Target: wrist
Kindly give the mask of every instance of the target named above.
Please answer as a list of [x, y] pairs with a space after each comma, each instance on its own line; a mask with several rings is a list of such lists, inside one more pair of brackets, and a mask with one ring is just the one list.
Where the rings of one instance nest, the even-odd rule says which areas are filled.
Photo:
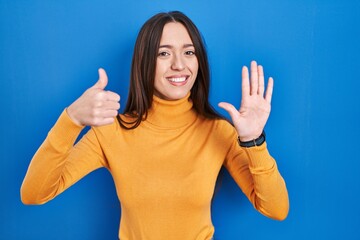
[[238, 136], [238, 142], [239, 146], [249, 148], [249, 147], [260, 146], [264, 143], [266, 139], [264, 130], [259, 137], [251, 139], [252, 140], [245, 140], [245, 141]]
[[75, 114], [72, 108], [72, 105], [70, 105], [70, 106], [66, 108], [66, 112], [69, 117], [73, 123], [74, 123], [79, 126], [84, 126], [84, 124], [83, 124], [79, 121], [76, 119]]
[[238, 139], [242, 142], [244, 142], [253, 141], [253, 140], [258, 138], [261, 134], [257, 135], [249, 136], [245, 136], [247, 137], [241, 136], [239, 134]]

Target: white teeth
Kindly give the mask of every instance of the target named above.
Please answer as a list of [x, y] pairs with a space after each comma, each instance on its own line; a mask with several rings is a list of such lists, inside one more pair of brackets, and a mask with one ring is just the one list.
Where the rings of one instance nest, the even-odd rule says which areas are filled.
[[178, 82], [176, 83], [180, 82], [184, 82], [186, 79], [186, 77], [182, 77], [178, 78], [168, 78], [169, 81], [174, 82]]

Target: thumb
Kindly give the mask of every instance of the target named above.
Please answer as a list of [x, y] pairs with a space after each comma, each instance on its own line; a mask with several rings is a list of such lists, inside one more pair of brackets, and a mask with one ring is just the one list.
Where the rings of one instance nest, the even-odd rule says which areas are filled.
[[221, 102], [217, 105], [222, 108], [228, 112], [232, 119], [235, 119], [239, 112], [237, 110], [232, 104], [225, 102]]
[[104, 90], [108, 83], [108, 78], [106, 73], [104, 69], [100, 68], [98, 70], [99, 75], [99, 79], [98, 80], [95, 84], [95, 85], [92, 86], [92, 88], [96, 88]]

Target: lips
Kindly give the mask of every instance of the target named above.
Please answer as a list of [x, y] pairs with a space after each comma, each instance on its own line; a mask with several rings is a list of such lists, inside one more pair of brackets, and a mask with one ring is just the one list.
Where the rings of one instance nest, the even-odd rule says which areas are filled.
[[170, 84], [177, 86], [181, 86], [186, 84], [189, 77], [190, 76], [173, 76], [165, 78], [170, 82]]
[[177, 78], [173, 77], [175, 78], [167, 78], [167, 80], [169, 80], [171, 82], [176, 82], [177, 83], [186, 81], [187, 77], [175, 77]]

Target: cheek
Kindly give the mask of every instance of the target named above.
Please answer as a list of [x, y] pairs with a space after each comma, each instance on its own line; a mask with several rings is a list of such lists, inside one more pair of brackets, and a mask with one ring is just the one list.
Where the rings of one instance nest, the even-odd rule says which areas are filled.
[[197, 73], [198, 72], [199, 64], [198, 60], [196, 57], [193, 62], [191, 64], [191, 66], [190, 64], [192, 71]]
[[161, 80], [161, 79], [164, 75], [166, 73], [166, 69], [167, 69], [164, 63], [161, 63], [157, 62], [155, 70], [155, 80]]
[[155, 73], [155, 77], [154, 82], [155, 86], [159, 84], [161, 81], [161, 75], [162, 77], [160, 69], [157, 67]]
[[196, 63], [195, 62], [192, 68], [192, 72], [195, 78], [196, 79], [198, 72], [199, 68], [197, 60]]

